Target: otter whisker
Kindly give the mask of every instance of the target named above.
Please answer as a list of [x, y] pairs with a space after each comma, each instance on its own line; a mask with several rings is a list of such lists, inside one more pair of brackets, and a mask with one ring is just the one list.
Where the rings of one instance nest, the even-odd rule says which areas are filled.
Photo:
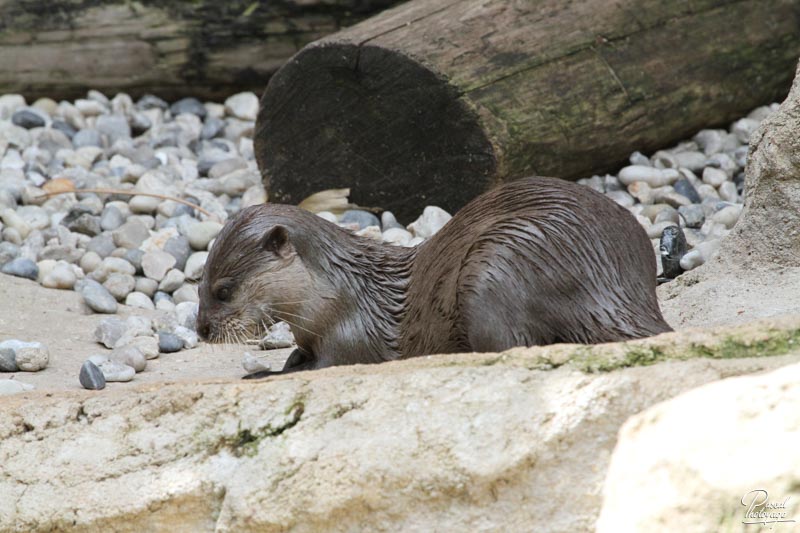
[[278, 312], [276, 313], [283, 314], [301, 319], [306, 321], [310, 321], [312, 320], [308, 318], [301, 315], [291, 313], [284, 311], [277, 311]]
[[290, 321], [291, 320], [285, 319], [281, 319], [285, 322], [291, 326], [295, 327], [308, 333], [318, 337], [321, 337], [321, 335], [304, 327]]

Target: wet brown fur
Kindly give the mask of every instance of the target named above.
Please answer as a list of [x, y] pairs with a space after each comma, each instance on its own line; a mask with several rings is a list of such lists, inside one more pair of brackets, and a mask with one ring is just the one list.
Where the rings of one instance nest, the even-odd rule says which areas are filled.
[[[543, 345], [560, 342], [597, 343], [644, 337], [671, 330], [660, 314], [656, 295], [655, 258], [649, 239], [632, 215], [605, 196], [586, 187], [552, 178], [527, 178], [503, 185], [478, 197], [462, 209], [434, 237], [415, 248], [391, 247], [357, 236], [306, 211], [291, 206], [268, 204], [245, 208], [225, 226], [209, 256], [200, 288], [199, 332], [214, 342], [258, 336], [274, 320], [288, 321], [304, 358], [303, 369], [345, 364], [370, 363], [436, 353], [499, 351], [515, 346]], [[230, 286], [228, 302], [215, 298], [221, 286]]]

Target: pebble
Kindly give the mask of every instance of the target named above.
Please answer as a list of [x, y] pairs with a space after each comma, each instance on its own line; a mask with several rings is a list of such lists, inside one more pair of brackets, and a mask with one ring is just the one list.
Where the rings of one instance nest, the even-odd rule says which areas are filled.
[[180, 270], [184, 270], [188, 259], [192, 252], [188, 239], [182, 235], [178, 235], [168, 239], [164, 245], [163, 251], [168, 253], [175, 257], [175, 262], [174, 267]]
[[183, 302], [191, 302], [198, 303], [199, 299], [197, 290], [197, 286], [186, 283], [172, 294], [173, 300], [177, 305]]
[[714, 222], [722, 224], [728, 229], [732, 228], [738, 220], [742, 210], [742, 205], [730, 205], [714, 213], [711, 218]]
[[211, 241], [213, 239], [218, 235], [222, 228], [222, 224], [212, 221], [204, 221], [202, 222], [198, 222], [189, 226], [186, 236], [191, 247], [195, 250], [205, 250]]
[[126, 382], [131, 381], [134, 377], [136, 372], [134, 368], [125, 364], [111, 360], [107, 360], [95, 366], [101, 371], [106, 383], [107, 382]]
[[293, 335], [288, 324], [284, 322], [277, 322], [270, 327], [266, 336], [261, 339], [259, 344], [260, 348], [266, 350], [284, 348], [292, 347], [295, 343]]
[[245, 352], [243, 355], [242, 364], [243, 369], [249, 374], [265, 371], [269, 371], [270, 367], [266, 364], [260, 360], [256, 358], [253, 354], [249, 352]]
[[37, 280], [38, 274], [38, 267], [32, 260], [25, 258], [16, 258], [3, 265], [0, 269], [1, 273], [32, 280]]
[[125, 222], [125, 218], [121, 211], [115, 206], [106, 206], [103, 211], [100, 218], [100, 226], [103, 231], [112, 231], [118, 229]]
[[390, 211], [384, 211], [381, 215], [381, 226], [383, 231], [385, 231], [393, 228], [406, 229], [405, 227], [398, 222], [394, 214]]
[[206, 260], [207, 262], [208, 252], [204, 251], [196, 252], [189, 256], [184, 269], [186, 279], [193, 281], [197, 281], [201, 278]]
[[123, 224], [112, 232], [113, 241], [116, 246], [129, 249], [134, 249], [139, 247], [150, 235], [149, 230], [145, 224], [139, 219], [131, 219]]
[[702, 179], [704, 183], [712, 186], [713, 187], [717, 188], [721, 185], [728, 180], [728, 175], [724, 171], [714, 167], [706, 167], [703, 171]]
[[625, 185], [640, 181], [647, 183], [651, 187], [659, 187], [672, 184], [679, 179], [680, 173], [674, 169], [661, 169], [639, 165], [632, 165], [624, 168], [619, 172], [618, 177], [619, 181]]
[[664, 229], [661, 236], [659, 246], [663, 276], [668, 279], [672, 279], [680, 275], [684, 271], [680, 266], [680, 260], [686, 253], [688, 248], [685, 236], [682, 230], [677, 225], [671, 225]]
[[11, 261], [19, 256], [20, 252], [19, 246], [9, 242], [0, 242], [0, 267]]
[[151, 299], [147, 295], [143, 293], [134, 291], [127, 295], [125, 300], [125, 304], [131, 307], [149, 310], [155, 310], [155, 305]]
[[23, 128], [28, 129], [40, 127], [44, 127], [46, 123], [45, 120], [40, 113], [27, 109], [20, 109], [13, 113], [11, 119], [12, 123]]
[[259, 99], [253, 92], [243, 92], [229, 97], [225, 101], [225, 111], [232, 116], [243, 120], [254, 121], [256, 120], [259, 108]]
[[173, 103], [169, 108], [171, 114], [175, 117], [181, 114], [186, 113], [194, 114], [202, 119], [206, 116], [207, 112], [205, 106], [198, 99], [191, 97], [187, 97]]
[[634, 205], [635, 201], [633, 197], [629, 193], [619, 190], [621, 191], [611, 191], [605, 194], [618, 204], [624, 207], [630, 207]]
[[[71, 265], [65, 262], [60, 261], [42, 278], [41, 285], [48, 288], [67, 290], [72, 290], [77, 280], [77, 276]], [[41, 266], [40, 268], [40, 275], [41, 273]]]
[[108, 276], [103, 285], [114, 298], [119, 302], [123, 302], [130, 293], [134, 290], [136, 283], [134, 277], [128, 274], [113, 273]]
[[674, 191], [679, 194], [685, 197], [692, 203], [700, 203], [702, 200], [700, 196], [694, 186], [689, 180], [684, 178], [677, 181], [673, 186]]
[[413, 235], [404, 228], [400, 227], [392, 227], [382, 232], [382, 241], [391, 245], [407, 246], [413, 237]]
[[16, 363], [16, 359], [15, 350], [9, 347], [4, 347], [6, 348], [0, 346], [0, 372], [15, 372], [19, 370]]
[[181, 326], [176, 326], [172, 332], [181, 339], [183, 343], [183, 347], [186, 349], [191, 349], [196, 347], [199, 343], [199, 339], [198, 335], [194, 330]]
[[124, 321], [115, 317], [109, 317], [101, 320], [100, 322], [94, 331], [94, 340], [102, 344], [108, 348], [113, 348], [119, 340], [125, 334], [128, 329]]
[[34, 386], [26, 383], [20, 382], [14, 379], [0, 379], [0, 396], [16, 394], [19, 393], [34, 390]]
[[681, 206], [678, 208], [678, 212], [683, 221], [684, 227], [695, 228], [701, 228], [705, 220], [705, 213], [701, 205], [693, 204], [686, 206]]
[[142, 351], [136, 346], [127, 345], [119, 348], [116, 348], [109, 354], [108, 359], [128, 366], [133, 368], [136, 373], [142, 372], [146, 368], [147, 360]]
[[192, 330], [196, 330], [196, 322], [198, 311], [198, 304], [194, 302], [184, 302], [176, 304], [175, 313], [177, 324]]
[[359, 231], [371, 226], [376, 226], [380, 227], [380, 221], [377, 216], [369, 212], [361, 210], [348, 210], [344, 212], [339, 220], [339, 224], [348, 225], [352, 224], [356, 226]]
[[184, 273], [180, 270], [174, 268], [169, 270], [160, 283], [158, 289], [166, 293], [172, 293], [183, 285], [185, 278]]
[[332, 212], [326, 211], [323, 211], [316, 213], [319, 217], [329, 222], [336, 224], [338, 224], [338, 217], [334, 214]]
[[160, 353], [173, 353], [182, 350], [185, 342], [178, 336], [172, 333], [165, 331], [158, 331], [158, 348]]
[[152, 298], [158, 289], [159, 283], [156, 281], [146, 277], [136, 277], [135, 290], [144, 294]]
[[414, 234], [415, 237], [419, 237], [424, 239], [429, 238], [439, 231], [452, 217], [451, 215], [441, 208], [434, 206], [428, 206], [424, 208], [423, 213], [418, 219], [410, 224], [407, 229]]
[[150, 336], [141, 336], [135, 337], [126, 341], [126, 344], [119, 346], [115, 346], [118, 348], [124, 346], [133, 346], [140, 350], [148, 360], [154, 359], [159, 357], [159, 347], [157, 337], [152, 335]]
[[145, 276], [156, 281], [162, 281], [165, 277], [167, 273], [176, 263], [176, 258], [172, 255], [166, 252], [159, 250], [155, 250], [145, 253], [142, 259], [142, 268]]
[[116, 313], [117, 309], [117, 301], [111, 293], [102, 285], [96, 281], [88, 279], [78, 281], [75, 286], [77, 291], [82, 295], [87, 306], [94, 312], [110, 314]]

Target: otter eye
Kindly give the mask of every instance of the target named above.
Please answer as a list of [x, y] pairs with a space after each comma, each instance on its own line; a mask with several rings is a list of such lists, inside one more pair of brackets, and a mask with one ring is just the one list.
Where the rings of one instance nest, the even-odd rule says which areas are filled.
[[216, 290], [215, 294], [215, 298], [220, 301], [224, 302], [229, 300], [231, 296], [231, 290], [228, 286], [223, 286]]

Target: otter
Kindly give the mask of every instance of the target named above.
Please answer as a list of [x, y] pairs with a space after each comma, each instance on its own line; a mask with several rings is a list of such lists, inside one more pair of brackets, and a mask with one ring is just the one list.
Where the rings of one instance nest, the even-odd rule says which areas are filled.
[[553, 178], [536, 177], [516, 180], [488, 191], [467, 204], [434, 236], [414, 248], [395, 247], [360, 237], [309, 212], [289, 205], [265, 204], [244, 208], [225, 225], [209, 254], [199, 289], [198, 333], [205, 340], [219, 343], [260, 337], [274, 321], [287, 321], [298, 345], [280, 372], [263, 372], [257, 376], [321, 368], [335, 365], [375, 363], [437, 353], [502, 351], [512, 347], [568, 343], [592, 344], [645, 337], [672, 330], [661, 315], [656, 295], [656, 267], [654, 251], [644, 230], [628, 211], [605, 196], [585, 186]]

